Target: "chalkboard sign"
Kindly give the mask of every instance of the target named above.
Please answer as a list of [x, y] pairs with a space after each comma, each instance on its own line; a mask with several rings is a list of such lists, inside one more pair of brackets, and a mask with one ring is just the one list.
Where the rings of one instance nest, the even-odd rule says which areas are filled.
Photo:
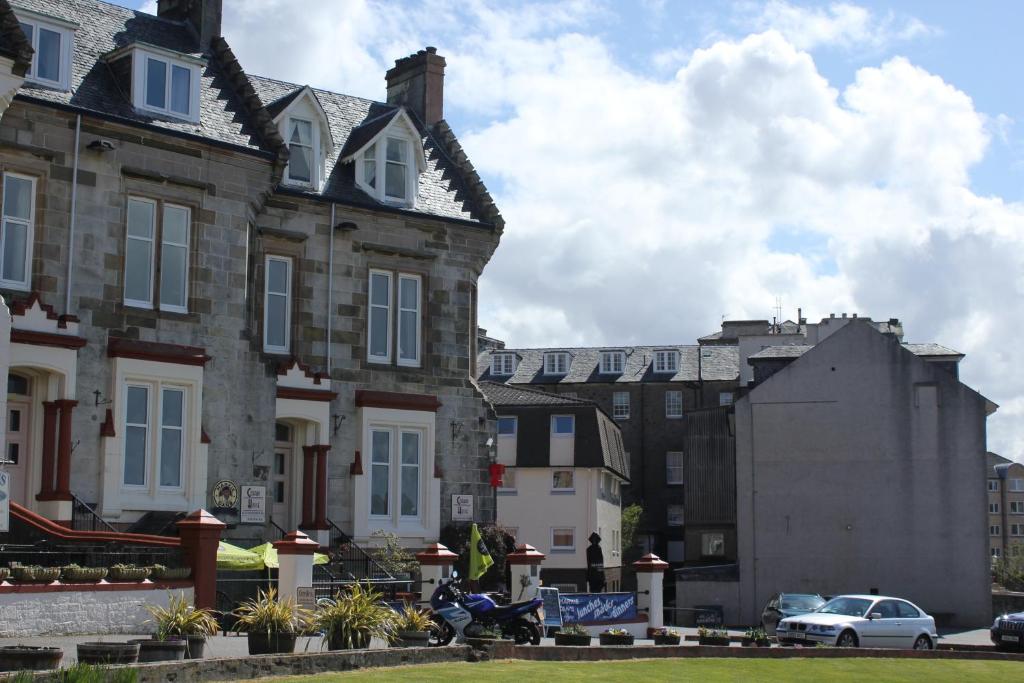
[[545, 611], [544, 624], [545, 627], [561, 627], [563, 623], [562, 618], [558, 588], [540, 587], [540, 596], [543, 601], [544, 613]]
[[695, 609], [699, 610], [696, 616], [696, 626], [719, 626], [724, 624], [723, 606], [719, 605], [696, 605]]

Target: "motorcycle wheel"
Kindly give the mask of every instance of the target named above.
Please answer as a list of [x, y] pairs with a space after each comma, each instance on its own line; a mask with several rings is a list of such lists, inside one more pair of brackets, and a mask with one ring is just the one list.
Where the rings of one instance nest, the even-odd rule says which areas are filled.
[[540, 645], [541, 635], [540, 630], [537, 625], [524, 619], [518, 619], [511, 626], [511, 634], [516, 645], [523, 645], [527, 644]]
[[434, 647], [446, 646], [450, 644], [455, 635], [454, 628], [441, 618], [435, 616], [433, 627], [429, 630], [428, 645]]

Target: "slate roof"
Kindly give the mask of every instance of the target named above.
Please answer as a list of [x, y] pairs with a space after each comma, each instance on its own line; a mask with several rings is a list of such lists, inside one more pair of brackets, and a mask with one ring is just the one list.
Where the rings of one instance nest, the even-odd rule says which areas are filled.
[[479, 388], [486, 398], [492, 405], [509, 407], [514, 406], [591, 406], [596, 407], [596, 403], [592, 401], [570, 397], [555, 393], [489, 381], [478, 382]]
[[[304, 86], [263, 77], [239, 74], [239, 66], [223, 62], [234, 58], [221, 38], [216, 52], [198, 52], [196, 34], [186, 22], [168, 20], [98, 0], [15, 0], [14, 6], [78, 23], [69, 92], [63, 92], [27, 82], [19, 92], [18, 98], [64, 106], [110, 119], [156, 127], [172, 134], [184, 135], [267, 155], [278, 154], [282, 142], [275, 131], [268, 135], [263, 127], [267, 113], [279, 112]], [[415, 209], [395, 209], [382, 204], [355, 187], [353, 164], [337, 164], [353, 130], [383, 114], [395, 114], [399, 108], [387, 104], [312, 88], [328, 117], [334, 143], [334, 154], [327, 161], [327, 181], [322, 193], [282, 187], [281, 191], [375, 209], [501, 226], [501, 218], [490, 197], [444, 120], [428, 131], [410, 110], [409, 114], [421, 131], [427, 158], [426, 170], [420, 177]], [[101, 57], [133, 43], [144, 43], [207, 60], [201, 71], [200, 124], [138, 113]]]
[[[781, 345], [779, 346], [771, 346], [749, 356], [748, 360], [757, 361], [755, 360], [798, 358], [814, 347], [810, 345]], [[963, 358], [963, 354], [938, 344], [931, 343], [919, 344], [903, 343], [902, 347], [920, 357], [949, 357]]]
[[[668, 345], [661, 346], [516, 349], [485, 351], [478, 356], [478, 379], [517, 384], [635, 383], [644, 382], [698, 382], [698, 364], [704, 381], [735, 381], [739, 374], [737, 346], [684, 346]], [[569, 352], [571, 360], [568, 374], [561, 376], [543, 374], [543, 359], [546, 352]], [[619, 375], [599, 373], [600, 353], [605, 350], [620, 350], [626, 353], [624, 372]], [[679, 351], [679, 369], [675, 374], [653, 372], [653, 360], [655, 351], [668, 349]], [[512, 376], [491, 375], [491, 355], [497, 353], [515, 353], [519, 359], [516, 371]]]
[[925, 357], [930, 356], [950, 356], [959, 358], [963, 358], [964, 354], [935, 343], [904, 343], [902, 346], [916, 355]]

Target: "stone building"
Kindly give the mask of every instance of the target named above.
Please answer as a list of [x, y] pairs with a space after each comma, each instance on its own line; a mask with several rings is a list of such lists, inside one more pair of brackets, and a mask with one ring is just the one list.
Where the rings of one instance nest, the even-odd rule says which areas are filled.
[[13, 310], [7, 452], [14, 453], [18, 503], [65, 523], [89, 507], [115, 527], [158, 528], [182, 511], [206, 506], [231, 525], [229, 536], [257, 539], [299, 526], [326, 540], [332, 523], [361, 541], [378, 529], [395, 532], [411, 547], [434, 541], [450, 517], [450, 494], [476, 495], [479, 519], [491, 520], [485, 443], [493, 424], [469, 374], [476, 350], [476, 282], [503, 232], [502, 219], [443, 116], [444, 59], [432, 47], [397, 61], [382, 84], [385, 101], [377, 102], [247, 74], [221, 35], [221, 0], [160, 0], [156, 16], [95, 0], [0, 0], [0, 31], [19, 25], [31, 53], [6, 43], [0, 50], [0, 71], [17, 54], [30, 54], [26, 77], [0, 121], [3, 232], [0, 291]]
[[990, 451], [987, 455], [988, 465], [987, 488], [989, 551], [992, 558], [1018, 558], [1024, 555], [1024, 464], [1012, 461]]

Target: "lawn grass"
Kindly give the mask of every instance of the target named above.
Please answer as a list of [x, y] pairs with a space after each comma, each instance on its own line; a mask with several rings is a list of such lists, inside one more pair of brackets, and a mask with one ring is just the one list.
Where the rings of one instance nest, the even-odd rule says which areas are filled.
[[780, 660], [727, 658], [673, 659], [584, 662], [537, 662], [517, 660], [480, 663], [449, 663], [374, 669], [352, 672], [281, 678], [261, 679], [284, 683], [384, 682], [449, 683], [468, 680], [477, 683], [523, 683], [529, 681], [558, 682], [619, 683], [626, 681], [663, 682], [698, 681], [702, 683], [766, 681], [805, 682], [812, 683], [858, 681], [952, 683], [1024, 680], [1024, 663], [977, 660], [926, 660], [861, 658], [839, 659], [784, 659]]

